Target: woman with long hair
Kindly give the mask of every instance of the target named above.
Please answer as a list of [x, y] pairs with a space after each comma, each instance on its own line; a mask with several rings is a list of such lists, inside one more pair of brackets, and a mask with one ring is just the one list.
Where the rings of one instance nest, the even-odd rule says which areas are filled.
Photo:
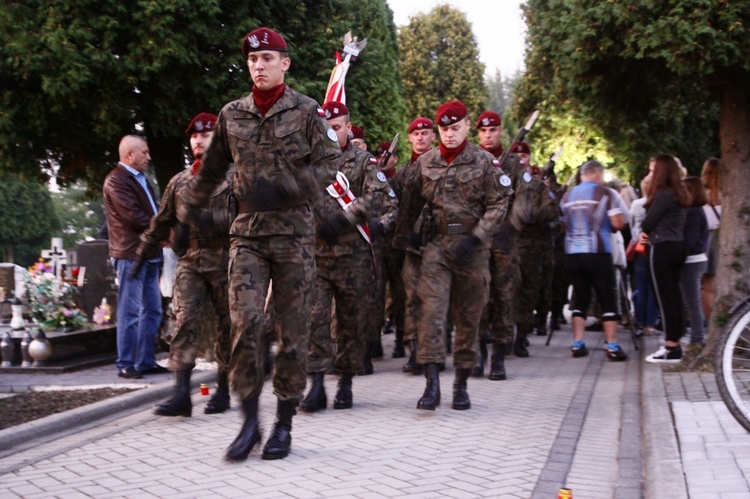
[[707, 201], [706, 192], [700, 177], [687, 177], [683, 181], [691, 197], [691, 202], [687, 212], [684, 233], [686, 256], [685, 264], [681, 276], [681, 287], [685, 305], [690, 321], [690, 345], [701, 345], [705, 343], [704, 324], [705, 318], [701, 304], [701, 279], [708, 266], [708, 258], [706, 254], [706, 250], [708, 239], [708, 223], [703, 208]]
[[680, 283], [680, 276], [685, 261], [684, 228], [690, 197], [682, 181], [679, 167], [673, 156], [662, 154], [651, 158], [652, 184], [645, 206], [647, 211], [641, 225], [640, 241], [650, 245], [649, 262], [666, 338], [664, 347], [646, 357], [646, 361], [656, 363], [679, 363], [682, 359], [680, 340], [685, 331], [684, 309]]
[[707, 195], [707, 202], [703, 207], [708, 223], [709, 232], [707, 249], [708, 265], [702, 278], [701, 295], [703, 312], [706, 319], [710, 319], [715, 290], [715, 277], [718, 266], [718, 232], [721, 214], [721, 203], [719, 187], [720, 163], [719, 158], [710, 158], [704, 162], [701, 174], [701, 178]]

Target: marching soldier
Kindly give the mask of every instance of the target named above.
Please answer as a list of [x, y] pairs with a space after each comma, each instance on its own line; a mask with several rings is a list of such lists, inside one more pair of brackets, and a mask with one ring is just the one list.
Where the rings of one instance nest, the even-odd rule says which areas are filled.
[[[333, 405], [335, 409], [349, 409], [353, 405], [352, 379], [361, 370], [365, 347], [368, 315], [372, 307], [368, 296], [372, 296], [375, 280], [370, 242], [360, 231], [367, 232], [364, 222], [378, 214], [390, 189], [383, 174], [377, 171], [376, 162], [372, 155], [352, 144], [348, 137], [350, 129], [349, 112], [345, 105], [337, 102], [328, 102], [322, 106], [329, 123], [341, 145], [342, 155], [338, 163], [339, 171], [345, 176], [348, 186], [342, 185], [343, 179], [337, 180], [335, 194], [343, 199], [347, 191], [356, 197], [356, 203], [351, 204], [346, 212], [332, 196], [320, 198], [315, 208], [319, 231], [315, 246], [317, 272], [313, 289], [313, 302], [308, 362], [308, 370], [313, 384], [299, 407], [302, 412], [315, 412], [327, 407], [327, 398], [324, 387], [324, 374], [333, 366], [339, 375], [338, 389]], [[332, 347], [331, 308], [335, 299], [336, 321], [336, 348]]]
[[415, 191], [413, 202], [426, 206], [425, 220], [434, 229], [434, 236], [422, 249], [422, 265], [418, 293], [422, 304], [417, 361], [425, 367], [426, 387], [417, 409], [434, 410], [440, 402], [439, 364], [445, 360], [446, 312], [452, 301], [456, 328], [453, 356], [456, 373], [453, 389], [453, 408], [457, 410], [470, 409], [470, 401], [467, 390], [467, 380], [476, 362], [475, 344], [480, 318], [487, 298], [489, 250], [490, 238], [506, 214], [508, 198], [512, 191], [509, 178], [495, 165], [497, 161], [489, 153], [465, 140], [471, 126], [466, 107], [461, 101], [452, 101], [439, 106], [436, 115], [441, 141], [440, 146], [429, 151], [417, 159], [415, 180], [409, 187]]
[[215, 355], [218, 365], [217, 389], [203, 411], [208, 414], [225, 412], [229, 407], [228, 365], [230, 350], [230, 330], [228, 290], [229, 232], [232, 216], [230, 205], [231, 183], [234, 170], [230, 168], [224, 179], [212, 192], [207, 206], [189, 224], [180, 224], [177, 218], [178, 207], [183, 203], [183, 195], [191, 178], [199, 172], [203, 156], [216, 127], [217, 116], [207, 113], [200, 113], [190, 123], [185, 132], [189, 139], [194, 161], [192, 167], [177, 174], [170, 181], [163, 195], [159, 211], [152, 220], [149, 229], [141, 235], [141, 253], [170, 239], [170, 232], [174, 230], [173, 247], [178, 258], [173, 297], [176, 325], [175, 335], [170, 345], [170, 368], [174, 373], [175, 383], [174, 394], [169, 400], [155, 407], [154, 413], [163, 416], [191, 416], [190, 380], [199, 348], [204, 305], [209, 299], [214, 308], [216, 320]]
[[292, 419], [305, 388], [311, 301], [311, 286], [315, 279], [315, 226], [310, 198], [323, 195], [322, 190], [334, 181], [340, 154], [336, 134], [325, 121], [323, 111], [315, 101], [287, 87], [283, 81], [291, 63], [285, 40], [274, 31], [264, 27], [248, 33], [243, 40], [242, 51], [254, 84], [250, 95], [227, 104], [220, 113], [213, 139], [206, 153], [199, 174], [191, 180], [184, 196], [188, 208], [181, 215], [182, 220], [194, 218], [197, 207], [205, 204], [214, 188], [224, 177], [230, 162], [236, 165], [236, 178], [233, 191], [237, 199], [238, 213], [230, 229], [229, 295], [232, 347], [230, 362], [230, 381], [241, 400], [245, 419], [239, 433], [227, 450], [225, 458], [231, 461], [244, 460], [259, 441], [258, 402], [264, 381], [261, 338], [266, 330], [264, 308], [270, 281], [273, 287], [274, 305], [279, 335], [273, 380], [274, 392], [278, 400], [275, 425], [263, 449], [262, 459], [282, 459], [290, 452]]

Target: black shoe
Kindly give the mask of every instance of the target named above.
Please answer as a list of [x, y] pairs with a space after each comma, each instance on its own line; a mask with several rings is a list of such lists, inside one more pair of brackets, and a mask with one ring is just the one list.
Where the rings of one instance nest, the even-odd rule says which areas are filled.
[[217, 388], [214, 394], [205, 406], [204, 411], [205, 414], [214, 414], [226, 412], [230, 407], [230, 398], [228, 378], [228, 374], [226, 371], [220, 370], [217, 375]]
[[421, 365], [417, 363], [416, 359], [418, 346], [418, 340], [409, 340], [410, 355], [406, 364], [402, 367], [402, 371], [406, 373], [411, 373], [416, 375], [421, 374], [423, 369]]
[[476, 366], [472, 369], [471, 374], [474, 377], [484, 377], [484, 371], [485, 365], [488, 355], [487, 342], [483, 337], [479, 342], [480, 357]]
[[175, 371], [174, 375], [175, 379], [174, 390], [173, 396], [165, 402], [154, 407], [153, 413], [156, 415], [173, 417], [180, 416], [191, 417], [192, 413], [192, 403], [190, 393], [190, 387], [191, 369]]
[[383, 324], [382, 329], [381, 327], [381, 332], [383, 335], [390, 334], [394, 333], [396, 330], [394, 322], [390, 317], [388, 317]]
[[579, 347], [571, 347], [572, 356], [578, 358], [587, 356], [589, 352], [585, 344], [584, 344]]
[[371, 359], [381, 359], [384, 357], [384, 353], [381, 339], [379, 338], [371, 344]]
[[333, 405], [334, 409], [347, 409], [351, 408], [353, 404], [352, 383], [353, 375], [345, 373], [340, 376], [338, 386], [338, 390], [335, 397]]
[[492, 350], [492, 356], [490, 360], [490, 372], [488, 378], [491, 380], [506, 380], [506, 373], [504, 363], [506, 348], [506, 344], [494, 343], [493, 341]]
[[513, 350], [515, 356], [521, 358], [525, 358], [529, 357], [529, 352], [527, 348], [527, 338], [525, 334], [518, 334], [514, 343]]
[[235, 439], [226, 450], [224, 459], [228, 461], [245, 461], [253, 448], [261, 439], [258, 422], [258, 400], [259, 396], [255, 395], [242, 400], [242, 406], [245, 417], [245, 419], [239, 433]]
[[467, 389], [467, 380], [470, 373], [470, 369], [456, 369], [456, 377], [453, 386], [453, 395], [452, 408], [455, 410], [467, 410], [471, 408], [471, 405]]
[[396, 329], [396, 335], [393, 352], [392, 353], [392, 358], [405, 358], [405, 349], [403, 341], [404, 333], [403, 329]]
[[291, 439], [292, 419], [296, 412], [294, 402], [279, 400], [277, 406], [277, 418], [270, 436], [264, 447], [262, 457], [263, 460], [274, 460], [286, 458], [290, 452], [292, 437]]
[[372, 362], [372, 358], [368, 356], [363, 357], [362, 366], [362, 370], [357, 374], [360, 375], [372, 375], [374, 372], [374, 367]]
[[313, 413], [327, 408], [327, 397], [324, 386], [324, 375], [323, 371], [318, 373], [311, 373], [312, 384], [309, 391], [299, 406], [299, 410], [306, 413]]
[[430, 410], [435, 410], [440, 403], [439, 369], [437, 364], [427, 364], [424, 368], [426, 383], [425, 390], [417, 405], [417, 409]]
[[130, 366], [131, 367], [124, 368], [118, 371], [118, 377], [129, 379], [140, 379], [143, 377], [141, 372], [137, 371], [134, 367]]
[[623, 361], [627, 360], [627, 356], [622, 349], [618, 345], [617, 349], [606, 348], [606, 354], [609, 359], [613, 361]]
[[142, 374], [148, 374], [146, 375], [157, 374], [163, 374], [170, 373], [169, 369], [166, 368], [158, 364], [155, 365], [155, 366], [146, 370], [142, 371]]
[[547, 314], [537, 314], [535, 319], [536, 321], [535, 334], [538, 336], [547, 336]]

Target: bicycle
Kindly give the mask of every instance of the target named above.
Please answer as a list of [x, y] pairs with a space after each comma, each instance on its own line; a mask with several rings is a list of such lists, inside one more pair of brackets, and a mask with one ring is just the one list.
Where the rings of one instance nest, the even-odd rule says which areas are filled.
[[721, 397], [732, 415], [750, 433], [750, 295], [729, 310], [729, 320], [723, 328], [715, 353], [715, 372], [716, 380]]

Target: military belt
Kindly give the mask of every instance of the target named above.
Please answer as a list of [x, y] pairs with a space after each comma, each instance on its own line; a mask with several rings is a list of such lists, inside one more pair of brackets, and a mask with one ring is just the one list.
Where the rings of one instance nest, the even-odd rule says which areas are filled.
[[189, 239], [188, 244], [188, 249], [209, 249], [228, 248], [230, 244], [230, 239], [228, 235], [224, 237], [199, 239]]
[[270, 211], [289, 208], [306, 204], [309, 200], [305, 197], [300, 196], [286, 198], [276, 197], [256, 198], [239, 200], [237, 204], [238, 209], [238, 213], [248, 213]]
[[474, 228], [475, 224], [473, 223], [450, 223], [448, 224], [436, 224], [435, 229], [436, 234], [444, 235], [448, 235], [465, 234], [470, 232]]

